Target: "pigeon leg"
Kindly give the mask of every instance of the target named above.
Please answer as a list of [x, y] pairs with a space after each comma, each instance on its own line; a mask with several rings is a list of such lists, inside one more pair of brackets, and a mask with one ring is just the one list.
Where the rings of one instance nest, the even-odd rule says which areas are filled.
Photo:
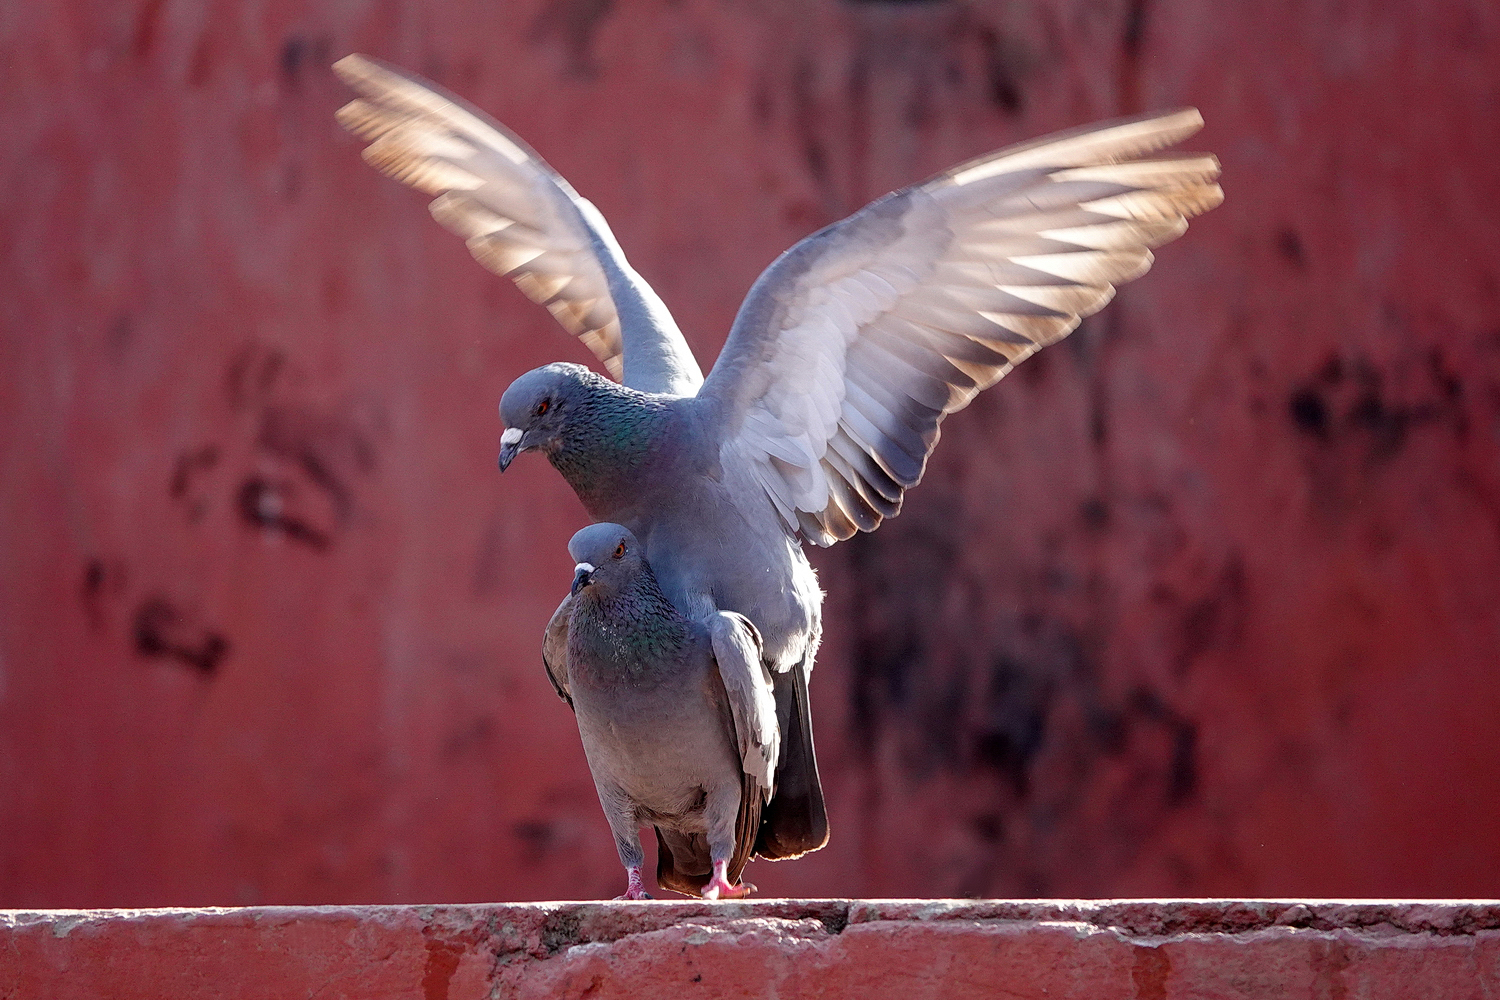
[[645, 900], [654, 898], [644, 890], [640, 864], [627, 868], [628, 882], [627, 891], [623, 895], [615, 897], [616, 900]]
[[600, 780], [596, 774], [596, 787], [605, 816], [613, 834], [619, 858], [627, 873], [628, 882], [626, 893], [615, 898], [619, 900], [637, 900], [654, 898], [644, 891], [642, 875], [644, 853], [639, 836], [638, 817], [633, 806], [624, 792], [612, 783]]
[[700, 892], [703, 898], [712, 900], [744, 898], [757, 889], [754, 885], [743, 881], [738, 885], [731, 885], [727, 877], [727, 858], [713, 861], [713, 876]]
[[707, 812], [708, 823], [707, 838], [709, 843], [712, 872], [711, 880], [699, 891], [703, 899], [742, 899], [756, 889], [754, 885], [744, 882], [736, 886], [729, 881], [727, 869], [735, 847], [735, 818], [738, 813], [740, 789], [735, 785], [720, 790], [710, 795]]

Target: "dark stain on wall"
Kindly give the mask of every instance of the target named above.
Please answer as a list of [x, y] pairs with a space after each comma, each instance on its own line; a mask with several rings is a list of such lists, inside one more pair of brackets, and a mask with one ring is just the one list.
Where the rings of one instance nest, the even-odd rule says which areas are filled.
[[1296, 428], [1303, 433], [1326, 441], [1328, 435], [1329, 421], [1328, 407], [1322, 395], [1316, 388], [1306, 387], [1293, 391], [1288, 400], [1288, 413]]
[[146, 61], [154, 50], [160, 26], [161, 12], [164, 0], [147, 0], [142, 5], [135, 21], [131, 47], [134, 57], [139, 61]]
[[1176, 808], [1191, 798], [1196, 791], [1198, 783], [1197, 760], [1197, 727], [1170, 707], [1157, 692], [1149, 688], [1141, 687], [1132, 692], [1128, 704], [1131, 721], [1135, 726], [1155, 728], [1167, 739], [1166, 775], [1164, 794], [1165, 805]]
[[228, 639], [218, 632], [200, 624], [165, 597], [157, 595], [147, 598], [140, 604], [134, 616], [133, 631], [134, 648], [138, 655], [148, 658], [173, 660], [205, 677], [212, 678], [231, 649]]
[[[378, 421], [358, 407], [316, 405], [290, 398], [300, 379], [288, 375], [292, 363], [281, 349], [253, 342], [236, 351], [224, 373], [224, 393], [232, 411], [254, 416], [253, 449], [259, 457], [255, 467], [240, 474], [233, 502], [243, 522], [260, 530], [274, 532], [317, 551], [327, 550], [356, 516], [356, 482], [376, 471]], [[187, 483], [217, 461], [217, 450], [205, 448], [181, 457], [174, 480], [174, 497], [179, 481]]]
[[1442, 348], [1435, 345], [1419, 352], [1403, 370], [1388, 372], [1361, 355], [1348, 359], [1332, 354], [1312, 377], [1290, 391], [1287, 412], [1296, 430], [1326, 446], [1347, 446], [1361, 454], [1369, 467], [1388, 463], [1402, 453], [1412, 432], [1421, 427], [1445, 427], [1460, 443], [1468, 437], [1469, 419], [1465, 408], [1462, 380], [1451, 370]]
[[1011, 550], [987, 542], [983, 562], [968, 560], [978, 526], [993, 523], [993, 500], [964, 492], [963, 459], [950, 452], [924, 480], [922, 502], [877, 532], [844, 542], [848, 559], [850, 668], [853, 744], [868, 762], [895, 760], [914, 788], [939, 780], [966, 804], [967, 853], [949, 854], [947, 878], [964, 893], [1047, 892], [1053, 877], [1033, 852], [1110, 816], [1109, 830], [1091, 840], [1089, 867], [1100, 874], [1125, 868], [1171, 817], [1197, 799], [1201, 782], [1199, 721], [1178, 703], [1177, 681], [1213, 651], [1233, 651], [1241, 641], [1252, 590], [1244, 560], [1234, 551], [1220, 556], [1214, 570], [1178, 581], [1147, 606], [1168, 652], [1163, 670], [1117, 663], [1109, 657], [1118, 597], [1096, 569], [1091, 553], [1114, 532], [1145, 533], [1150, 566], [1178, 566], [1195, 550], [1172, 505], [1163, 498], [1116, 507], [1109, 484], [1073, 499], [1072, 515], [1053, 519], [1038, 546]]
[[304, 72], [310, 68], [316, 73], [330, 66], [333, 60], [332, 40], [325, 36], [310, 37], [303, 34], [289, 34], [284, 39], [279, 52], [278, 63], [282, 82], [293, 90], [300, 86]]
[[350, 473], [368, 473], [374, 469], [375, 452], [372, 442], [357, 428], [341, 420], [298, 407], [272, 406], [264, 410], [256, 443], [261, 450], [291, 464], [330, 500], [341, 522], [347, 520], [353, 509], [353, 491], [349, 482]]
[[331, 543], [331, 528], [316, 526], [297, 514], [288, 511], [299, 499], [299, 489], [293, 481], [286, 479], [274, 479], [261, 476], [251, 476], [242, 482], [237, 498], [237, 508], [243, 521], [257, 529], [279, 533], [290, 540], [320, 552], [328, 549]]
[[123, 560], [98, 556], [91, 556], [85, 560], [79, 586], [79, 599], [91, 629], [96, 632], [102, 631], [107, 624], [110, 605], [124, 594], [127, 582], [127, 570]]
[[797, 134], [802, 157], [815, 186], [822, 196], [825, 209], [832, 215], [842, 214], [838, 196], [834, 186], [821, 121], [821, 116], [814, 90], [814, 66], [811, 61], [803, 59], [796, 64], [790, 83], [790, 94], [793, 112], [793, 124]]
[[974, 36], [981, 50], [985, 72], [985, 81], [989, 98], [1000, 109], [1008, 115], [1015, 115], [1023, 110], [1023, 94], [1020, 81], [1027, 67], [1017, 54], [1011, 44], [994, 28], [986, 24], [979, 24], [974, 29]]
[[1283, 227], [1276, 232], [1276, 248], [1279, 255], [1291, 265], [1293, 269], [1299, 272], [1305, 271], [1307, 267], [1306, 253], [1303, 241], [1297, 230], [1291, 227]]
[[981, 766], [992, 768], [1008, 780], [1017, 797], [1027, 795], [1031, 763], [1043, 742], [1049, 712], [1056, 693], [1054, 679], [1037, 674], [1009, 657], [1002, 655], [996, 657], [990, 669], [984, 697], [984, 713], [975, 730], [972, 742], [974, 757]]
[[537, 861], [550, 851], [556, 838], [553, 824], [545, 820], [521, 820], [512, 825], [512, 835], [521, 843], [523, 855], [529, 860]]
[[1247, 616], [1246, 573], [1242, 558], [1236, 553], [1231, 553], [1214, 583], [1206, 594], [1190, 602], [1182, 609], [1180, 619], [1180, 641], [1173, 665], [1176, 674], [1182, 675], [1204, 654], [1214, 648], [1234, 648], [1240, 641]]
[[1167, 1000], [1167, 985], [1171, 972], [1171, 957], [1168, 951], [1160, 947], [1136, 946], [1131, 975], [1137, 1000]]
[[1129, 0], [1125, 10], [1120, 33], [1120, 58], [1116, 75], [1121, 110], [1128, 115], [1143, 111], [1141, 94], [1142, 58], [1149, 24], [1147, 6], [1147, 0]]
[[1127, 60], [1136, 60], [1140, 56], [1145, 36], [1147, 21], [1147, 0], [1130, 0], [1127, 6], [1121, 38], [1121, 50]]
[[549, 0], [532, 24], [531, 37], [535, 43], [557, 42], [561, 44], [566, 58], [565, 74], [582, 79], [595, 79], [599, 73], [599, 62], [593, 50], [594, 36], [605, 18], [613, 11], [613, 0]]

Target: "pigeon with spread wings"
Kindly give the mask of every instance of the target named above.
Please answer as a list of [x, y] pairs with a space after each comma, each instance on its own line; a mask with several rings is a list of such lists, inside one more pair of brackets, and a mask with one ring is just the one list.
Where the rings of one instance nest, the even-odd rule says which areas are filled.
[[[919, 482], [944, 420], [1034, 351], [1064, 337], [1152, 265], [1151, 249], [1183, 235], [1189, 219], [1221, 203], [1218, 161], [1210, 154], [1162, 153], [1202, 128], [1193, 108], [1095, 124], [989, 154], [877, 200], [852, 216], [807, 237], [773, 263], [753, 285], [706, 381], [664, 305], [630, 268], [600, 215], [514, 135], [455, 97], [365, 57], [349, 56], [334, 67], [361, 96], [340, 113], [342, 122], [371, 143], [364, 155], [374, 166], [432, 195], [437, 219], [466, 238], [481, 263], [513, 279], [588, 345], [621, 384], [574, 364], [551, 364], [520, 376], [502, 395], [501, 469], [523, 451], [542, 450], [597, 520], [621, 523], [638, 537], [665, 595], [692, 620], [732, 611], [754, 623], [772, 679], [782, 746], [771, 799], [763, 810], [756, 851], [766, 857], [793, 857], [824, 845], [829, 832], [813, 750], [807, 684], [821, 633], [821, 594], [800, 543], [827, 545], [874, 528], [899, 511], [905, 491]], [[548, 645], [564, 648], [568, 601], [548, 629]]]

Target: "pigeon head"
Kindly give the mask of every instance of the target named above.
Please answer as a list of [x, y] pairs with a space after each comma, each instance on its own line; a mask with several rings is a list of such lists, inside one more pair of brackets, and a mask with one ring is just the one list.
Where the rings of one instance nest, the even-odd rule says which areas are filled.
[[638, 497], [650, 475], [649, 457], [660, 448], [664, 431], [670, 426], [671, 399], [631, 389], [575, 363], [553, 363], [521, 375], [503, 394], [499, 409], [504, 426], [498, 465], [503, 472], [521, 451], [541, 450], [596, 518], [605, 519], [623, 503]]
[[539, 448], [554, 455], [563, 444], [564, 432], [571, 412], [579, 408], [586, 398], [586, 385], [590, 378], [598, 379], [582, 365], [558, 362], [537, 368], [517, 378], [502, 395], [499, 409], [504, 428], [498, 466], [503, 472], [519, 453]]
[[575, 534], [568, 544], [569, 553], [577, 562], [571, 593], [575, 595], [586, 588], [601, 594], [613, 594], [621, 591], [641, 573], [644, 563], [639, 542], [627, 528], [614, 523], [598, 523], [586, 527]]

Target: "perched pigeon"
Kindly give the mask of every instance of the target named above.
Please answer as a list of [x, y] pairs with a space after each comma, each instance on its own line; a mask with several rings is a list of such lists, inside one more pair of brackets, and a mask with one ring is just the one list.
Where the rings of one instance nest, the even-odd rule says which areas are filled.
[[629, 883], [624, 899], [643, 899], [641, 825], [653, 825], [658, 839], [658, 881], [663, 887], [711, 898], [743, 896], [755, 888], [739, 882], [754, 849], [763, 805], [770, 797], [780, 744], [770, 673], [761, 661], [758, 632], [745, 617], [731, 612], [715, 612], [705, 621], [689, 620], [664, 595], [632, 532], [618, 524], [600, 523], [581, 529], [568, 544], [577, 564], [571, 592], [565, 655], [551, 646], [543, 650], [548, 674], [575, 711], [585, 753]]
[[[521, 451], [543, 450], [593, 516], [628, 526], [640, 540], [664, 594], [691, 620], [733, 610], [755, 623], [773, 680], [782, 741], [781, 762], [755, 849], [766, 857], [792, 857], [826, 843], [827, 824], [813, 751], [806, 686], [820, 637], [821, 594], [800, 542], [826, 545], [873, 528], [899, 511], [904, 491], [919, 482], [943, 420], [1033, 352], [1062, 338], [1152, 264], [1151, 248], [1181, 236], [1189, 218], [1221, 203], [1217, 159], [1203, 154], [1153, 155], [1198, 131], [1203, 119], [1192, 109], [1098, 124], [1001, 150], [881, 198], [853, 215], [804, 239], [772, 264], [752, 287], [706, 382], [666, 307], [628, 264], [599, 212], [518, 138], [461, 100], [357, 54], [334, 68], [361, 96], [338, 113], [342, 124], [372, 142], [363, 154], [369, 163], [432, 196], [437, 221], [463, 236], [479, 262], [513, 280], [589, 346], [621, 385], [574, 364], [551, 364], [519, 377], [502, 396], [501, 470]], [[548, 631], [553, 643], [568, 619], [566, 601]]]

